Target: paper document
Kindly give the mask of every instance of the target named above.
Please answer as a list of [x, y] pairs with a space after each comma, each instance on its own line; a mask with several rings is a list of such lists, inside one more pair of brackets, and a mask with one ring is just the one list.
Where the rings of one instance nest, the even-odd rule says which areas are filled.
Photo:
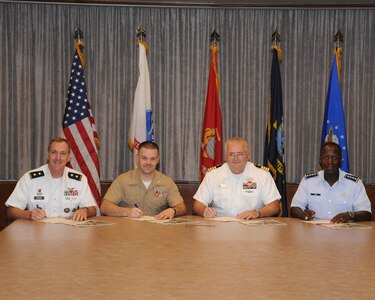
[[187, 224], [192, 224], [199, 223], [198, 221], [187, 219], [181, 218], [167, 219], [163, 220], [159, 220], [152, 216], [143, 216], [139, 218], [137, 218], [123, 217], [130, 220], [141, 221], [147, 221], [153, 223], [161, 224], [166, 225]]
[[372, 228], [372, 226], [368, 225], [351, 222], [347, 223], [336, 223], [322, 224], [318, 224], [321, 226], [330, 228], [335, 229], [354, 229], [361, 228], [359, 229], [366, 228]]
[[214, 221], [229, 222], [239, 222], [243, 221], [243, 220], [233, 217], [221, 216], [223, 217], [219, 217], [209, 218], [209, 219]]
[[252, 226], [266, 225], [270, 225], [275, 226], [273, 225], [280, 226], [286, 225], [288, 224], [279, 221], [273, 220], [261, 220], [258, 219], [254, 220], [241, 220], [241, 222], [239, 223]]
[[305, 223], [320, 225], [318, 224], [329, 224], [330, 222], [330, 220], [318, 219], [311, 219], [313, 220], [305, 221], [301, 221]]
[[63, 218], [46, 218], [38, 221], [40, 222], [54, 224], [62, 224], [69, 225], [77, 227], [83, 227], [100, 226], [113, 225], [114, 223], [109, 222], [101, 220], [93, 219], [89, 219], [85, 221], [74, 221], [69, 219]]

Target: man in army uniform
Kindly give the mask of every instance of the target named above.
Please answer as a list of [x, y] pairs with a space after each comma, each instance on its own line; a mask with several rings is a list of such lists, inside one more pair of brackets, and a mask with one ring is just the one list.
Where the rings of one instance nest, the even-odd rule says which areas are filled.
[[208, 172], [205, 176], [194, 197], [193, 209], [194, 213], [206, 218], [211, 218], [217, 216], [226, 216], [235, 217], [241, 219], [250, 219], [274, 216], [278, 215], [280, 211], [280, 195], [273, 179], [267, 168], [255, 165], [247, 160], [249, 157], [247, 141], [240, 137], [235, 137], [228, 140], [225, 145], [225, 155], [226, 163]]
[[87, 178], [81, 173], [67, 167], [66, 166], [70, 159], [70, 147], [67, 141], [62, 138], [57, 138], [52, 140], [49, 144], [47, 156], [49, 163], [26, 173], [19, 180], [13, 192], [5, 203], [7, 207], [7, 216], [11, 219], [23, 218], [21, 219], [39, 220], [48, 217], [66, 217], [76, 221], [82, 221], [87, 219], [88, 217], [96, 215], [96, 203], [93, 197], [87, 182]]
[[345, 223], [349, 221], [370, 221], [372, 216], [371, 211], [371, 204], [362, 181], [357, 177], [343, 171], [340, 168], [342, 160], [342, 152], [340, 146], [333, 142], [327, 142], [320, 148], [320, 161], [321, 171], [305, 175], [300, 184], [292, 200], [290, 212], [292, 217], [299, 218], [305, 220], [310, 220], [314, 218], [331, 220], [332, 223]]

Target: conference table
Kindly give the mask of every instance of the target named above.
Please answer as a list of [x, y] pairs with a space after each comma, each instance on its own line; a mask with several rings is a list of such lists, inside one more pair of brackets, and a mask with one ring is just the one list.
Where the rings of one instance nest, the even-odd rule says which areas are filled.
[[375, 233], [372, 222], [363, 222], [365, 228], [334, 229], [306, 223], [296, 219], [286, 218], [270, 218], [283, 225], [262, 224], [249, 226], [236, 222], [223, 222], [213, 221], [194, 216], [184, 216], [188, 223], [165, 225], [122, 218], [98, 217], [94, 219], [113, 223], [113, 225], [82, 228], [60, 224], [50, 224], [26, 220], [17, 220], [0, 232], [0, 299], [292, 299], [375, 299]]

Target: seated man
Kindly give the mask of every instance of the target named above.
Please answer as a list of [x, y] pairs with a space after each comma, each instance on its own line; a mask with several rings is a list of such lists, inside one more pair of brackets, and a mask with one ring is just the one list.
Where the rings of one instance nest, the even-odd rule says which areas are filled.
[[248, 146], [247, 141], [239, 137], [228, 139], [225, 146], [225, 155], [226, 163], [219, 167], [212, 170], [207, 173], [194, 196], [193, 211], [196, 214], [206, 218], [211, 218], [217, 216], [234, 216], [240, 219], [250, 219], [274, 216], [278, 215], [280, 211], [280, 205], [279, 201], [281, 197], [278, 191], [274, 181], [269, 171], [248, 161]]
[[87, 219], [88, 217], [96, 215], [96, 203], [92, 195], [85, 176], [81, 173], [65, 166], [70, 159], [70, 147], [67, 141], [62, 138], [55, 138], [49, 144], [47, 157], [49, 163], [37, 169], [32, 170], [23, 175], [5, 204], [7, 207], [7, 216], [12, 219], [22, 218], [24, 219], [39, 220], [48, 217], [67, 217], [76, 221], [82, 221]]
[[169, 219], [186, 214], [186, 207], [177, 187], [173, 180], [165, 175], [157, 171], [156, 167], [160, 159], [158, 145], [153, 142], [147, 141], [140, 144], [136, 158], [137, 168], [118, 176], [112, 183], [104, 197], [101, 207], [101, 213], [110, 216], [124, 216], [138, 218], [145, 214], [153, 216], [157, 219]]
[[331, 142], [327, 142], [321, 147], [320, 154], [320, 165], [323, 170], [306, 175], [302, 180], [292, 200], [290, 212], [292, 217], [308, 220], [315, 218], [331, 220], [332, 223], [342, 223], [350, 221], [370, 221], [372, 216], [371, 211], [371, 204], [367, 195], [362, 181], [357, 177], [342, 171], [340, 167], [342, 160], [342, 151], [338, 144]]

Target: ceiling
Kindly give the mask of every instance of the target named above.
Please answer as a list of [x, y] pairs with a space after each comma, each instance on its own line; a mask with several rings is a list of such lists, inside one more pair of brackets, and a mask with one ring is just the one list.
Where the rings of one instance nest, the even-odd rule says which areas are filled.
[[179, 0], [175, 1], [169, 0], [129, 0], [131, 1], [123, 0], [85, 0], [81, 1], [69, 0], [41, 0], [37, 1], [15, 0], [7, 2], [28, 2], [51, 3], [58, 3], [93, 4], [118, 5], [143, 6], [154, 6], [177, 7], [209, 7], [232, 8], [375, 8], [375, 0], [325, 0], [311, 1], [309, 2], [301, 0], [231, 0]]

